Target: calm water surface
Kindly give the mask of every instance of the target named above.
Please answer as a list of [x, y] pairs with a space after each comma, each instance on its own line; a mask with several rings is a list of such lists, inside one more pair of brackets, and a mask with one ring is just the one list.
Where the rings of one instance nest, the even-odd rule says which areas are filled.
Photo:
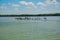
[[[39, 17], [42, 19], [39, 20], [15, 20], [15, 17], [0, 17], [0, 40], [60, 40], [60, 17], [46, 17], [48, 19], [46, 20], [43, 19], [44, 17]], [[35, 18], [35, 17], [34, 16], [34, 18]]]

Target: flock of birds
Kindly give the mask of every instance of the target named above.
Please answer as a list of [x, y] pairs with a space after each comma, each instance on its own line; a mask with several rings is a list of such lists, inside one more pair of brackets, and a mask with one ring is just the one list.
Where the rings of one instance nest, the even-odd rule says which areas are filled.
[[[39, 17], [36, 18], [34, 18], [32, 17], [33, 18], [27, 17], [22, 17], [24, 18], [21, 17], [19, 18], [14, 18], [17, 20], [41, 20], [41, 18], [37, 18]], [[45, 17], [42, 19], [47, 20], [47, 18]]]

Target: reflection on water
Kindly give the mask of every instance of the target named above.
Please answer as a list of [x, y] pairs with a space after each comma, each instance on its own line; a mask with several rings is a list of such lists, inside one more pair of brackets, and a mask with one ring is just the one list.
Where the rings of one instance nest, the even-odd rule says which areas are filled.
[[45, 20], [43, 18], [45, 17], [41, 17], [40, 16], [41, 20], [15, 20], [15, 18], [13, 17], [0, 17], [0, 40], [60, 40], [60, 17], [47, 17], [47, 21], [43, 21]]

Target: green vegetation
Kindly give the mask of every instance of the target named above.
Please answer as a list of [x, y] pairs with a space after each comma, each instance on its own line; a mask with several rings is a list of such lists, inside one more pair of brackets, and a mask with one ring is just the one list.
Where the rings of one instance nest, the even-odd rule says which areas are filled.
[[25, 16], [60, 16], [60, 13], [57, 13], [53, 14], [39, 14], [31, 15], [33, 14], [28, 14], [16, 15], [0, 15], [0, 17], [14, 17]]

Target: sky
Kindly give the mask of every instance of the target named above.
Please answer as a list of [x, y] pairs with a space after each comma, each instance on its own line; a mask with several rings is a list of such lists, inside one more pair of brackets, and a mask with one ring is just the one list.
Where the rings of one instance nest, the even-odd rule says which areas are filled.
[[51, 14], [56, 13], [60, 13], [60, 0], [0, 0], [0, 14], [48, 14], [53, 13]]

